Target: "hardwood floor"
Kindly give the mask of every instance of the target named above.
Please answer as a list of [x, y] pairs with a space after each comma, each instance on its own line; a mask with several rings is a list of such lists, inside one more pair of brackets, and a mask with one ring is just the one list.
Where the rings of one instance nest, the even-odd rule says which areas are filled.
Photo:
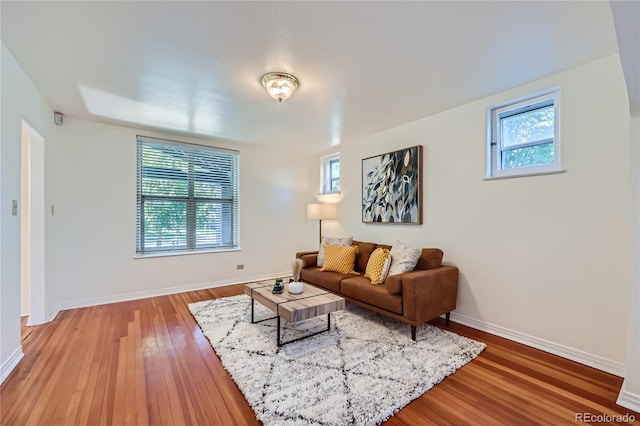
[[[60, 312], [53, 323], [22, 329], [24, 358], [0, 389], [0, 424], [5, 425], [258, 425], [252, 410], [203, 335], [186, 307], [188, 303], [244, 293], [240, 285]], [[392, 425], [480, 425], [575, 424], [577, 413], [618, 415], [631, 414], [640, 425], [640, 414], [628, 411], [614, 404], [623, 379], [528, 347], [457, 324], [452, 322], [449, 330], [487, 343], [487, 349], [477, 358], [399, 412], [385, 424]], [[435, 320], [433, 324], [446, 328], [443, 321]], [[623, 420], [609, 424], [626, 424]]]

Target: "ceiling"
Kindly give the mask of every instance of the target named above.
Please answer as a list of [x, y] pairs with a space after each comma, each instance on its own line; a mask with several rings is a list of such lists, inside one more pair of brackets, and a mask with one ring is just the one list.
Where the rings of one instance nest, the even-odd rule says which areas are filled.
[[[616, 35], [608, 2], [445, 1], [435, 2], [58, 2], [1, 1], [1, 39], [54, 109], [80, 119], [213, 137], [256, 144], [281, 144], [312, 151], [324, 151], [342, 142], [358, 139], [617, 52]], [[260, 83], [261, 75], [274, 70], [295, 74], [301, 85], [289, 100], [279, 103], [268, 96]]]

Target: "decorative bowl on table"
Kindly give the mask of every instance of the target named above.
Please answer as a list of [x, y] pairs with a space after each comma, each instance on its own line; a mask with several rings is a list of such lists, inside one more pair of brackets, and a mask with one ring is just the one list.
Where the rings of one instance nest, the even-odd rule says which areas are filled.
[[294, 294], [299, 294], [303, 292], [304, 288], [303, 282], [299, 281], [292, 281], [288, 283], [287, 289], [289, 293]]

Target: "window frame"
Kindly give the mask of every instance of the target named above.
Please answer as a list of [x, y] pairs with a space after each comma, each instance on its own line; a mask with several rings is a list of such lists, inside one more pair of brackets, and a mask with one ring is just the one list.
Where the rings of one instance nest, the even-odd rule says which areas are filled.
[[[206, 252], [215, 252], [239, 250], [239, 151], [197, 144], [137, 135], [136, 142], [136, 257], [147, 257], [194, 254]], [[187, 196], [143, 194], [143, 178], [145, 174], [142, 155], [144, 146], [155, 146], [168, 146], [177, 150], [182, 150], [188, 164], [186, 172]], [[163, 201], [184, 202], [186, 211], [184, 227], [185, 243], [177, 248], [167, 247], [151, 248], [145, 247], [145, 238], [146, 232], [144, 222], [145, 201]], [[196, 163], [210, 161], [205, 154], [213, 152], [227, 156], [229, 164], [229, 172], [231, 176], [231, 197], [195, 196], [196, 178], [198, 173], [203, 173], [196, 170]], [[225, 230], [230, 234], [230, 244], [198, 245], [198, 222], [196, 218], [198, 206], [203, 204], [215, 204], [228, 207], [230, 214], [230, 229]], [[221, 230], [226, 222], [221, 221]], [[215, 180], [206, 180], [202, 182], [215, 182]]]
[[[489, 107], [487, 111], [486, 175], [485, 180], [530, 176], [545, 174], [561, 173], [565, 171], [561, 166], [561, 147], [560, 126], [561, 120], [560, 87], [553, 88]], [[515, 116], [550, 106], [554, 106], [554, 137], [516, 145], [505, 149], [501, 133], [501, 120], [506, 118]], [[554, 158], [553, 163], [513, 168], [506, 169], [502, 168], [502, 154], [507, 151], [546, 144], [553, 142]]]
[[335, 190], [331, 190], [333, 181], [338, 180], [338, 187], [340, 187], [340, 172], [337, 177], [334, 177], [332, 173], [331, 167], [333, 163], [337, 162], [340, 170], [340, 158], [339, 153], [335, 153], [321, 158], [320, 176], [321, 184], [320, 194], [339, 194], [341, 189]]

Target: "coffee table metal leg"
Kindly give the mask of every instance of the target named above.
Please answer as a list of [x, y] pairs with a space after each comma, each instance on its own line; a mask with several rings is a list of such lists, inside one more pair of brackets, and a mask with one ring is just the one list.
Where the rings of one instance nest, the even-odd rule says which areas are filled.
[[255, 318], [255, 311], [254, 307], [255, 299], [251, 298], [251, 324], [258, 323], [270, 320], [277, 318], [275, 317], [266, 318], [256, 321]]
[[280, 316], [277, 316], [277, 345], [278, 347], [281, 346], [281, 329], [280, 331], [281, 321]]
[[311, 337], [331, 330], [331, 321], [330, 312], [327, 315], [327, 329], [315, 332], [298, 338], [282, 342], [281, 333], [281, 317], [277, 315], [277, 346], [279, 347], [284, 345], [290, 343]]

